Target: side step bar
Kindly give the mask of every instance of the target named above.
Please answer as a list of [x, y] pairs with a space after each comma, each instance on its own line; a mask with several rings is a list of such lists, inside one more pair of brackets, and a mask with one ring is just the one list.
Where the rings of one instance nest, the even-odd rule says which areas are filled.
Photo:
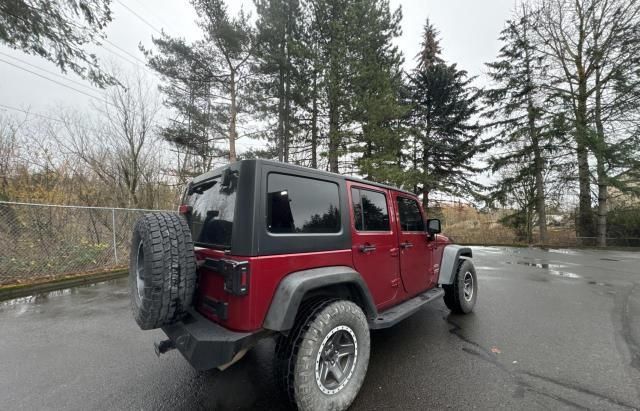
[[441, 288], [433, 288], [383, 312], [379, 313], [376, 319], [369, 321], [369, 325], [370, 329], [379, 329], [388, 328], [394, 325], [413, 314], [427, 304], [444, 295], [444, 290]]

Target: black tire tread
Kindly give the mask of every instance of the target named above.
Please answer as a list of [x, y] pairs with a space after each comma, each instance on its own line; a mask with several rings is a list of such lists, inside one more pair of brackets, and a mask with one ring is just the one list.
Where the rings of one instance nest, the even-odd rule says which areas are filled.
[[[135, 265], [139, 241], [143, 242], [145, 273], [145, 287], [143, 299], [138, 306], [135, 295], [131, 295], [133, 314], [141, 329], [152, 329], [170, 324], [183, 318], [186, 311], [191, 304], [195, 289], [196, 277], [196, 263], [192, 239], [187, 222], [183, 217], [175, 213], [165, 212], [145, 213], [135, 224], [131, 248], [130, 269], [131, 281], [135, 281]], [[131, 293], [135, 292], [135, 287], [131, 285]]]
[[[460, 287], [461, 282], [459, 276], [462, 270], [462, 266], [469, 260], [464, 259], [460, 259], [456, 268], [453, 284], [449, 285], [443, 285], [443, 289], [445, 290], [444, 301], [447, 308], [456, 314], [465, 314], [470, 311], [465, 311], [464, 306], [465, 302], [462, 301], [462, 293]], [[473, 298], [477, 298], [477, 291]], [[477, 283], [477, 278], [475, 278], [475, 279]]]
[[299, 310], [293, 327], [287, 335], [282, 334], [277, 337], [275, 353], [275, 364], [274, 368], [276, 385], [287, 398], [291, 405], [295, 404], [295, 394], [293, 378], [296, 358], [300, 345], [301, 338], [315, 318], [325, 307], [337, 299], [318, 297], [304, 302]]
[[[361, 320], [361, 328], [368, 330], [368, 326], [366, 318], [360, 307], [351, 301], [332, 298], [321, 298], [307, 302], [301, 309], [296, 319], [294, 327], [288, 335], [282, 335], [276, 346], [276, 353], [277, 369], [276, 379], [279, 380], [278, 386], [283, 390], [290, 404], [297, 409], [308, 410], [318, 409], [318, 404], [314, 401], [314, 397], [307, 392], [296, 392], [296, 387], [307, 386], [315, 383], [314, 373], [296, 371], [296, 365], [301, 363], [306, 364], [314, 364], [315, 360], [312, 356], [315, 344], [319, 343], [319, 339], [322, 335], [322, 328], [329, 324], [333, 314], [340, 312], [348, 313]], [[354, 399], [348, 400], [343, 399], [330, 405], [328, 410], [345, 410]], [[295, 381], [296, 373], [299, 380]], [[315, 332], [310, 332], [313, 328]], [[368, 363], [368, 353], [366, 357]]]

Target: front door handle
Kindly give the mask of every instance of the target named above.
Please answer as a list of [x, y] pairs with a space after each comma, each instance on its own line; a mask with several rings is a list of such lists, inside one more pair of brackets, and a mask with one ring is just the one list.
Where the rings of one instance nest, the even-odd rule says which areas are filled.
[[402, 249], [412, 248], [413, 247], [413, 243], [412, 243], [408, 241], [404, 242], [399, 244]]
[[365, 245], [360, 245], [359, 250], [364, 253], [367, 253], [372, 252], [376, 250], [376, 246], [371, 244], [363, 244]]

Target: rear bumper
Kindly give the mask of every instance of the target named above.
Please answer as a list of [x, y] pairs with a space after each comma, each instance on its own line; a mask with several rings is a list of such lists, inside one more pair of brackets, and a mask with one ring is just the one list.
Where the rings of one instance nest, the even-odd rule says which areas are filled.
[[248, 333], [231, 331], [207, 319], [192, 309], [184, 320], [161, 328], [175, 345], [175, 346], [195, 369], [200, 371], [207, 370], [229, 363], [237, 353], [254, 345], [261, 339], [269, 335], [268, 331], [264, 330]]

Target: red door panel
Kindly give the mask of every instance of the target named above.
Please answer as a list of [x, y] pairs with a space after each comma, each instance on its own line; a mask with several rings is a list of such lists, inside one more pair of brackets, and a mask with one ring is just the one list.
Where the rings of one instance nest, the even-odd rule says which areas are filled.
[[355, 269], [362, 275], [368, 286], [378, 309], [383, 309], [394, 302], [400, 287], [399, 256], [397, 241], [396, 224], [389, 206], [392, 200], [387, 190], [356, 184], [349, 184], [349, 193], [352, 230], [352, 252]]
[[397, 224], [400, 254], [400, 268], [403, 285], [407, 293], [412, 296], [420, 293], [434, 286], [434, 272], [432, 262], [432, 258], [434, 242], [429, 241], [426, 234], [424, 215], [419, 204], [415, 199], [394, 193], [394, 202], [397, 212]]

